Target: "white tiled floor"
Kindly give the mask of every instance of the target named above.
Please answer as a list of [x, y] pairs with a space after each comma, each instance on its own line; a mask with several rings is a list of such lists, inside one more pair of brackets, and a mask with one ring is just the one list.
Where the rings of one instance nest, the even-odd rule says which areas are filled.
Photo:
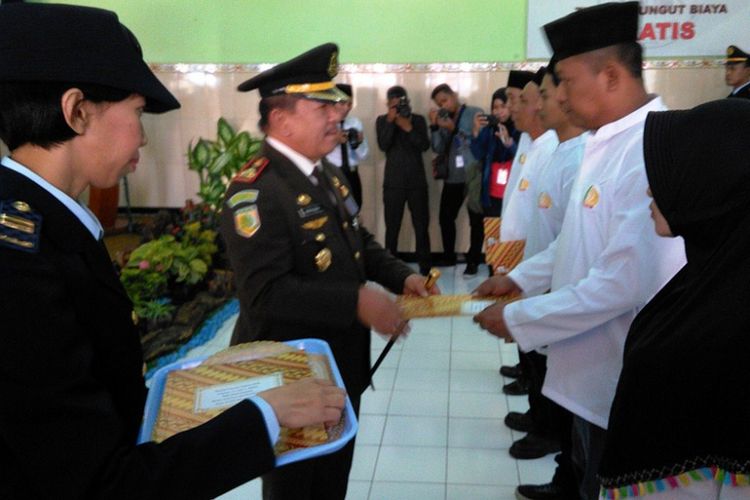
[[[369, 388], [363, 396], [359, 429], [347, 500], [452, 500], [513, 499], [515, 487], [521, 483], [545, 483], [551, 479], [554, 468], [552, 455], [539, 460], [519, 461], [509, 456], [508, 447], [523, 434], [511, 432], [502, 421], [508, 410], [524, 411], [528, 408], [526, 397], [507, 397], [501, 391], [503, 380], [496, 372], [501, 363], [514, 365], [518, 359], [515, 345], [502, 343], [474, 325], [470, 317], [412, 320], [412, 331], [407, 338], [395, 345], [374, 378], [375, 391]], [[486, 267], [482, 267], [478, 276], [468, 279], [463, 276], [463, 264], [453, 268], [443, 268], [439, 284], [443, 293], [469, 293], [488, 276]], [[255, 480], [223, 495], [222, 500], [252, 500], [261, 498], [259, 480]], [[190, 352], [187, 357], [210, 353], [227, 346], [231, 330], [229, 323], [219, 332], [214, 340]], [[376, 360], [386, 343], [377, 334], [373, 334], [372, 359]]]

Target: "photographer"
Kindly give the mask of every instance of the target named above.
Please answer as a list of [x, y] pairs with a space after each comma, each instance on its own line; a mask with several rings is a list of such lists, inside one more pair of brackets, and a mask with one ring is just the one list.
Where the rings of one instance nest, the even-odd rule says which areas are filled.
[[387, 114], [378, 116], [376, 122], [377, 141], [380, 148], [386, 155], [385, 172], [383, 186], [384, 213], [386, 228], [386, 247], [393, 255], [397, 253], [398, 239], [405, 204], [408, 203], [416, 240], [416, 251], [420, 272], [425, 275], [430, 271], [430, 257], [428, 191], [422, 153], [430, 147], [425, 117], [412, 112], [409, 99], [404, 87], [394, 86], [387, 90]]
[[353, 93], [352, 86], [348, 84], [338, 84], [335, 86], [349, 96], [349, 101], [336, 103], [335, 107], [341, 114], [339, 126], [340, 130], [339, 147], [335, 148], [326, 157], [329, 162], [342, 169], [352, 189], [353, 196], [359, 207], [362, 207], [362, 190], [361, 181], [357, 170], [358, 166], [367, 156], [369, 152], [369, 146], [363, 132], [363, 126], [361, 120], [352, 116], [348, 116], [353, 106]]
[[479, 263], [484, 235], [483, 217], [499, 217], [501, 213], [504, 193], [510, 176], [511, 166], [518, 144], [520, 133], [512, 121], [506, 88], [502, 87], [493, 93], [491, 101], [492, 115], [477, 113], [474, 117], [471, 148], [472, 153], [477, 160], [475, 164], [476, 171], [471, 173], [476, 177], [475, 182], [470, 182], [467, 178], [467, 207], [469, 211], [471, 230], [471, 244], [467, 258], [467, 263]]
[[[479, 108], [460, 104], [456, 93], [446, 84], [440, 84], [432, 92], [431, 97], [440, 109], [432, 109], [429, 114], [430, 122], [432, 149], [438, 155], [433, 163], [435, 177], [445, 179], [441, 196], [439, 217], [443, 246], [445, 265], [455, 265], [456, 259], [455, 247], [456, 231], [455, 221], [465, 196], [466, 169], [474, 160], [470, 147], [472, 138], [473, 122], [475, 114], [484, 112]], [[468, 263], [465, 274], [476, 274], [477, 263]]]

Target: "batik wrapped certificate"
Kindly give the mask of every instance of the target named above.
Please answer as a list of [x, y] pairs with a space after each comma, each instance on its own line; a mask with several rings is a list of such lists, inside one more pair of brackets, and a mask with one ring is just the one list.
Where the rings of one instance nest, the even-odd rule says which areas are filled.
[[[180, 361], [164, 367], [155, 373], [148, 397], [139, 442], [154, 441], [159, 442], [175, 434], [192, 428], [206, 422], [234, 404], [265, 390], [306, 378], [313, 377], [329, 380], [344, 388], [343, 382], [328, 344], [320, 339], [304, 339], [285, 343], [269, 342], [254, 342], [232, 347], [213, 356]], [[330, 429], [322, 425], [293, 429], [282, 427], [275, 449], [277, 466], [334, 452], [344, 446], [356, 433], [358, 423], [348, 397], [341, 421]]]
[[425, 297], [400, 295], [396, 298], [397, 304], [401, 307], [403, 314], [406, 319], [448, 316], [475, 315], [487, 307], [499, 302], [508, 303], [521, 297], [515, 293], [496, 297], [479, 297], [468, 295], [436, 295]]

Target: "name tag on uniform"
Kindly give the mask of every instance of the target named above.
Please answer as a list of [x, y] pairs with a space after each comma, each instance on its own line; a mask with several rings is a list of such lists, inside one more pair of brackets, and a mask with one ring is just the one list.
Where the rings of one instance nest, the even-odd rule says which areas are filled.
[[457, 155], [455, 160], [455, 164], [456, 168], [463, 168], [464, 166], [464, 160], [462, 156], [461, 155]]

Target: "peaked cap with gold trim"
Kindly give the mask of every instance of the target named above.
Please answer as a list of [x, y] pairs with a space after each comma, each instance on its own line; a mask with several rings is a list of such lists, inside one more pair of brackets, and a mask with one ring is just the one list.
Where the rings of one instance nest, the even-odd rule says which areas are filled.
[[743, 63], [747, 64], [750, 57], [750, 55], [735, 45], [731, 45], [726, 49], [727, 57], [724, 64], [736, 64]]
[[258, 89], [262, 98], [278, 95], [297, 95], [307, 99], [338, 102], [351, 99], [344, 92], [337, 88], [332, 80], [338, 73], [338, 46], [333, 43], [325, 43], [259, 74], [239, 85], [238, 90], [242, 92]]

